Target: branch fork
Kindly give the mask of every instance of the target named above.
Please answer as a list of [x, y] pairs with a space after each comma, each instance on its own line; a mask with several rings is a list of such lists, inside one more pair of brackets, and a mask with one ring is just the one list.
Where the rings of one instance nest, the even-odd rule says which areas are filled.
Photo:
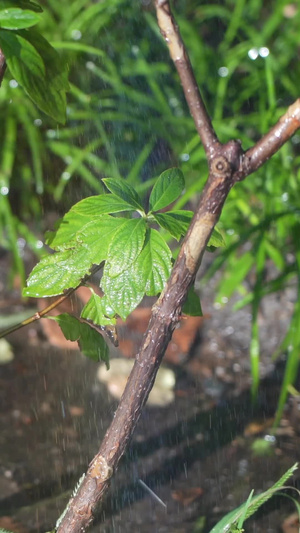
[[85, 531], [93, 519], [97, 504], [105, 495], [109, 487], [110, 479], [127, 447], [153, 384], [165, 351], [181, 315], [182, 308], [188, 291], [193, 283], [205, 249], [213, 229], [219, 218], [224, 203], [231, 188], [236, 182], [244, 179], [257, 169], [279, 149], [294, 133], [300, 126], [300, 99], [296, 100], [278, 122], [255, 146], [244, 152], [240, 141], [234, 140], [221, 144], [214, 129], [197, 84], [188, 55], [171, 11], [169, 0], [156, 0], [155, 5], [159, 26], [178, 72], [189, 108], [206, 153], [209, 167], [209, 176], [200, 198], [197, 210], [184, 240], [167, 285], [152, 310], [152, 315], [116, 413], [97, 454], [92, 461], [84, 478], [69, 503], [57, 526], [58, 533], [77, 533]]

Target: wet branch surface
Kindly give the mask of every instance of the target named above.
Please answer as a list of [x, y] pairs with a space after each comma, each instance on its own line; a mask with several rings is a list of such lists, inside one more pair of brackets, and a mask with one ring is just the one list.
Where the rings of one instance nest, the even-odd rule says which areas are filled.
[[179, 321], [188, 290], [193, 283], [207, 243], [221, 213], [223, 205], [232, 186], [256, 170], [282, 146], [300, 126], [300, 98], [293, 104], [274, 127], [252, 148], [244, 153], [239, 140], [233, 140], [224, 145], [220, 143], [213, 128], [193, 75], [192, 68], [170, 9], [169, 2], [165, 0], [157, 0], [156, 5], [157, 16], [159, 25], [179, 74], [189, 107], [206, 152], [209, 166], [209, 176], [201, 196], [199, 205], [183, 243], [169, 280], [161, 296], [153, 307], [150, 321], [118, 408], [97, 454], [92, 461], [84, 478], [77, 492], [71, 499], [57, 530], [61, 533], [85, 531], [93, 519], [99, 502], [103, 499], [109, 487], [111, 477], [116, 471], [118, 464], [128, 445], [154, 382], [156, 374], [175, 327]]

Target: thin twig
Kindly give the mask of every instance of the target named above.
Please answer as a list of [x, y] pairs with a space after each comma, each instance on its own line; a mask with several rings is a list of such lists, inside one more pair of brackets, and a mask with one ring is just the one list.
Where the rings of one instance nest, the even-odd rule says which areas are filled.
[[78, 287], [69, 289], [61, 296], [53, 302], [48, 306], [39, 312], [37, 312], [33, 315], [21, 322], [1, 332], [0, 333], [0, 339], [26, 326], [31, 324], [40, 319], [46, 315], [52, 310], [58, 306], [64, 301], [68, 298], [76, 291]]
[[87, 280], [101, 268], [102, 268], [102, 264], [100, 265], [96, 265], [91, 268], [91, 273], [84, 277], [84, 278], [75, 288], [71, 288], [66, 291], [63, 295], [58, 298], [48, 306], [39, 312], [37, 312], [33, 315], [21, 322], [5, 330], [0, 332], [0, 339], [28, 325], [29, 325], [42, 318], [55, 308], [59, 306], [63, 302], [67, 299], [82, 285], [87, 282]]
[[172, 59], [177, 69], [188, 105], [195, 124], [209, 161], [216, 155], [216, 150], [220, 145], [218, 138], [214, 129], [207, 111], [192, 69], [191, 63], [183, 42], [177, 25], [172, 14], [169, 2], [168, 0], [155, 0], [158, 23], [161, 33], [167, 44]]
[[246, 151], [242, 160], [242, 171], [237, 173], [238, 175], [237, 179], [243, 179], [256, 170], [280, 149], [294, 134], [300, 128], [300, 98], [298, 98], [287, 110], [286, 112], [272, 128], [269, 132], [265, 135], [251, 148]]

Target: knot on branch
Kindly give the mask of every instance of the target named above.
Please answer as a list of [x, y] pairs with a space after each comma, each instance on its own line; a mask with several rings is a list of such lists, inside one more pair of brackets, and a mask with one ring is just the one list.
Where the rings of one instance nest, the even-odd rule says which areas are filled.
[[97, 455], [92, 462], [89, 469], [89, 473], [91, 477], [96, 479], [98, 482], [102, 483], [104, 482], [111, 477], [113, 473], [113, 469], [109, 466], [106, 460], [103, 456], [99, 455]]
[[229, 161], [223, 156], [218, 156], [212, 160], [211, 164], [210, 173], [216, 176], [221, 178], [230, 175], [232, 171], [231, 168]]

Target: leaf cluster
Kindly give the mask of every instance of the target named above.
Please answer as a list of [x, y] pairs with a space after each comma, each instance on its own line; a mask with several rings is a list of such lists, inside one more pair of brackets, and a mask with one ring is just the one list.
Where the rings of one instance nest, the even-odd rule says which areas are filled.
[[[102, 327], [115, 324], [117, 315], [124, 320], [137, 306], [145, 295], [155, 296], [162, 291], [171, 271], [172, 263], [172, 253], [161, 234], [153, 225], [158, 225], [178, 240], [186, 233], [192, 217], [193, 212], [177, 210], [160, 212], [178, 198], [184, 188], [184, 177], [179, 169], [173, 168], [162, 173], [151, 191], [148, 212], [144, 210], [140, 196], [131, 185], [124, 180], [109, 178], [102, 180], [110, 193], [87, 198], [74, 205], [68, 213], [59, 221], [56, 231], [47, 233], [47, 243], [55, 252], [43, 258], [31, 272], [23, 293], [27, 297], [46, 297], [62, 294], [65, 290], [78, 287], [91, 273], [93, 265], [102, 265], [103, 269], [100, 286], [105, 296], [101, 297], [91, 290], [91, 296], [81, 313], [81, 320], [65, 314], [52, 318], [58, 322], [67, 338], [71, 340], [78, 340], [83, 352], [89, 356], [92, 351], [92, 341], [97, 334], [94, 329], [89, 332], [89, 324]], [[185, 310], [191, 314], [202, 314], [199, 300], [192, 291]], [[209, 246], [223, 245], [222, 236], [215, 230]], [[107, 361], [107, 352], [105, 348], [103, 358]]]
[[66, 65], [62, 62], [57, 52], [37, 30], [32, 29], [40, 20], [41, 6], [29, 0], [0, 0], [0, 46], [5, 56], [6, 62], [11, 73], [38, 107], [57, 121], [63, 123], [65, 122], [66, 102], [66, 92], [68, 85]]

